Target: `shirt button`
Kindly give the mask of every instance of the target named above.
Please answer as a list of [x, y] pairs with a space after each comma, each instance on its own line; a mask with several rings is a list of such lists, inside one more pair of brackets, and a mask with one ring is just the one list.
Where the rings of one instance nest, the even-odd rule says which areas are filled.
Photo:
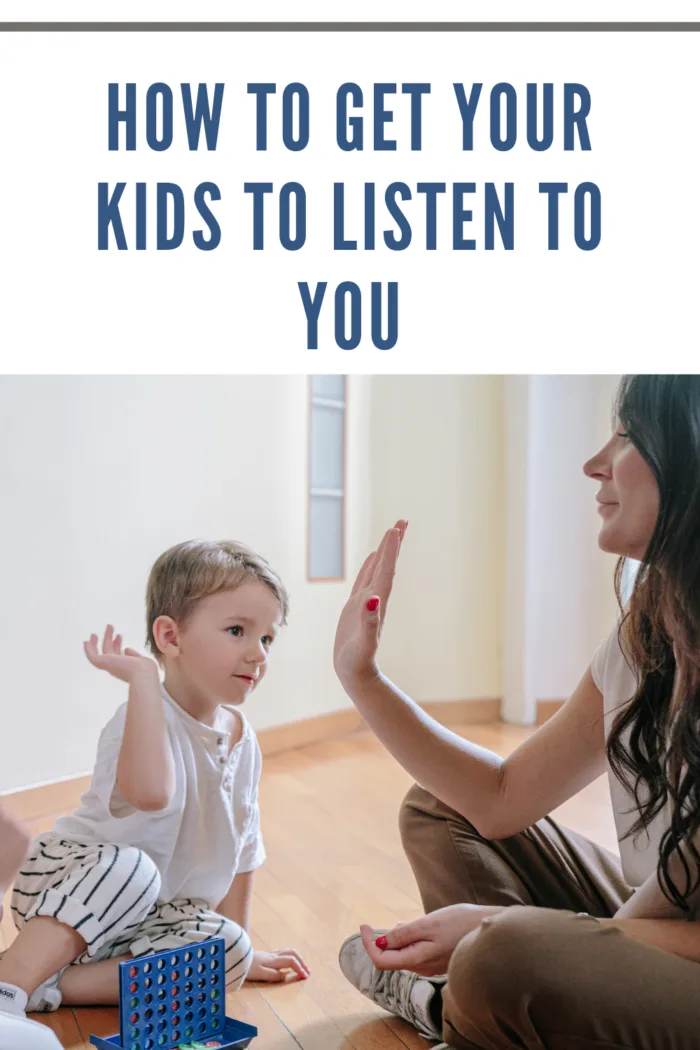
[[217, 743], [219, 746], [223, 745], [224, 741], [224, 738], [222, 737], [218, 737], [217, 739]]
[[226, 762], [226, 758], [223, 756], [222, 755], [219, 759], [220, 764], [224, 765]]

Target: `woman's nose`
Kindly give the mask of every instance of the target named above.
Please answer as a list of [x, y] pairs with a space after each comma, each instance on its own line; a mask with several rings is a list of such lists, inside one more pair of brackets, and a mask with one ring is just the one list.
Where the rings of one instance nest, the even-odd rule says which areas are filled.
[[608, 447], [607, 445], [583, 464], [583, 470], [586, 477], [599, 479], [610, 477], [610, 462], [608, 452]]

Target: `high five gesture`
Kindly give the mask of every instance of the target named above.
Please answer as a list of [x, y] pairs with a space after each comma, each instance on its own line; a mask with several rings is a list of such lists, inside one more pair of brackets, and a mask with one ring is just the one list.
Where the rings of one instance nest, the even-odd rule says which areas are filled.
[[389, 597], [391, 593], [396, 565], [401, 545], [408, 523], [402, 519], [385, 533], [378, 550], [367, 557], [356, 579], [350, 597], [341, 614], [337, 628], [334, 650], [334, 665], [337, 675], [347, 690], [355, 684], [372, 679], [379, 674], [376, 659], [379, 640]]

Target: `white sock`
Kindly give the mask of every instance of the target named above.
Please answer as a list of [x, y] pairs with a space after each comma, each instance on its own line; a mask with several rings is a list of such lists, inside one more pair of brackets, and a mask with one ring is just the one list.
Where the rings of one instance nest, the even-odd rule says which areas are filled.
[[18, 987], [6, 982], [0, 982], [0, 1012], [9, 1013], [24, 1017], [28, 998], [26, 993]]

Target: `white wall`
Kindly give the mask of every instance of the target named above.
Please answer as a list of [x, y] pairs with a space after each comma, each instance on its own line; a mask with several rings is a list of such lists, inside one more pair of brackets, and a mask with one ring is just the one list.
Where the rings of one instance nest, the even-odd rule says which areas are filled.
[[[144, 638], [143, 601], [147, 573], [156, 556], [171, 544], [193, 536], [241, 538], [260, 551], [282, 575], [291, 592], [291, 626], [282, 634], [266, 683], [247, 710], [256, 728], [277, 724], [344, 707], [348, 702], [332, 671], [331, 654], [335, 620], [347, 589], [345, 584], [308, 584], [306, 578], [307, 377], [244, 377], [3, 377], [0, 383], [0, 483], [4, 509], [0, 526], [3, 592], [0, 607], [0, 661], [2, 665], [0, 760], [0, 791], [80, 773], [91, 767], [98, 732], [125, 695], [122, 685], [91, 669], [82, 655], [81, 640], [113, 620], [139, 648]], [[369, 543], [369, 499], [367, 491], [368, 380], [359, 377], [350, 381], [351, 446], [348, 465], [351, 513], [347, 524], [350, 563], [356, 562]]]
[[530, 376], [504, 376], [504, 528], [502, 594], [503, 603], [502, 636], [502, 716], [509, 721], [528, 723], [533, 721], [534, 700], [527, 684], [529, 663], [531, 656], [530, 619], [527, 606], [529, 589], [529, 493], [531, 486], [530, 475], [532, 464], [529, 436], [531, 424]]
[[[598, 599], [597, 620], [599, 638], [605, 637], [618, 616], [618, 608], [613, 585], [613, 578], [617, 557], [609, 554], [599, 554], [596, 565], [596, 574], [594, 586]], [[616, 391], [621, 377], [617, 375], [597, 376], [597, 434], [601, 445], [609, 439], [614, 423], [613, 415]], [[599, 525], [599, 518], [596, 514], [596, 521]]]
[[615, 605], [612, 581], [615, 559], [599, 551], [596, 540], [600, 524], [595, 501], [597, 484], [583, 475], [582, 465], [608, 439], [610, 432], [610, 408], [615, 382], [606, 376], [506, 376], [506, 509], [504, 655], [503, 713], [506, 720], [526, 724], [535, 722], [537, 701], [566, 699], [582, 676], [599, 642], [614, 625]]

